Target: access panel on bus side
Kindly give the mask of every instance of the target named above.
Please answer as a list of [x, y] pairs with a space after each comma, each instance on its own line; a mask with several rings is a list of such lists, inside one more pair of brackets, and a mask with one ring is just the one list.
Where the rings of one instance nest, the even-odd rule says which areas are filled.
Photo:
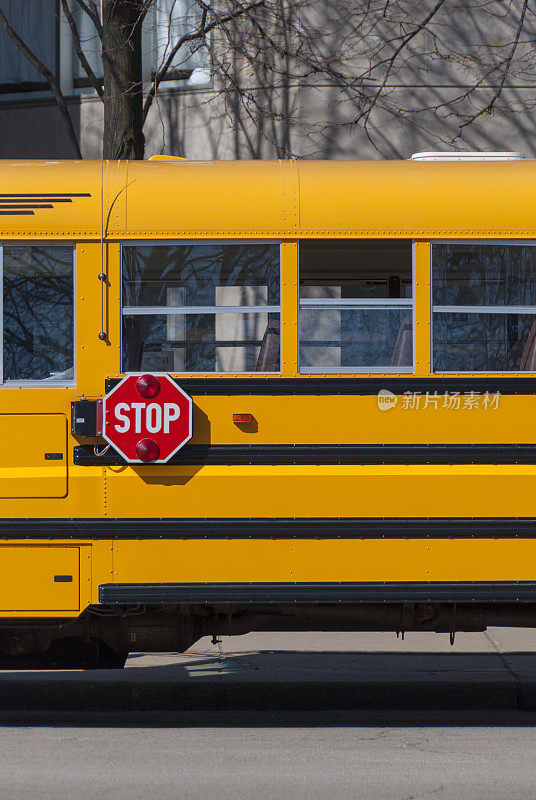
[[0, 612], [18, 611], [23, 612], [45, 611], [56, 612], [76, 611], [80, 608], [79, 593], [79, 560], [80, 548], [76, 546], [32, 545], [0, 544]]
[[0, 414], [0, 441], [4, 444], [0, 450], [0, 498], [58, 498], [65, 497], [67, 493], [67, 420], [64, 414]]

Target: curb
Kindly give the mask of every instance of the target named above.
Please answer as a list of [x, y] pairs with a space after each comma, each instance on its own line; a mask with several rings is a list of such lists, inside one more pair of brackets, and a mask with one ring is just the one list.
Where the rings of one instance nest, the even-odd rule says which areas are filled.
[[57, 681], [19, 680], [0, 681], [0, 711], [109, 711], [252, 710], [289, 710], [376, 709], [425, 710], [434, 709], [513, 709], [536, 710], [536, 680], [518, 685], [509, 681], [452, 681], [430, 682], [408, 681], [372, 682], [258, 682], [201, 682], [193, 684], [182, 682], [122, 682], [106, 680]]

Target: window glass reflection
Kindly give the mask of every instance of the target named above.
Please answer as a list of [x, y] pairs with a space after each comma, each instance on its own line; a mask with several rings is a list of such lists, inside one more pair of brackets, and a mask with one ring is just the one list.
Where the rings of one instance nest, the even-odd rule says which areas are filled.
[[125, 246], [122, 250], [123, 310], [123, 371], [156, 370], [175, 372], [274, 372], [280, 370], [280, 244], [220, 244], [190, 244]]
[[437, 372], [489, 372], [536, 371], [536, 248], [530, 245], [518, 244], [453, 243], [432, 245], [433, 315], [433, 369]]
[[305, 240], [300, 243], [300, 299], [399, 298], [412, 298], [412, 286], [411, 243], [407, 241], [391, 240], [327, 240]]
[[4, 381], [11, 380], [23, 381], [70, 380], [74, 379], [74, 346], [73, 279], [73, 246], [3, 246], [3, 365]]
[[280, 301], [279, 284], [279, 244], [230, 245], [210, 244], [183, 245], [125, 246], [122, 250], [123, 306], [168, 306], [172, 307], [197, 306], [237, 306], [278, 305]]
[[536, 315], [447, 313], [435, 313], [433, 318], [434, 330], [434, 340], [433, 353], [435, 371], [441, 372], [460, 371], [464, 372], [531, 371], [536, 370]]
[[279, 370], [279, 314], [246, 312], [242, 313], [146, 315], [125, 316], [123, 322], [123, 355], [125, 371], [205, 372], [270, 372]]
[[433, 305], [488, 306], [529, 306], [536, 305], [536, 248], [532, 246], [503, 244], [438, 244], [432, 246], [433, 268]]
[[413, 359], [411, 309], [355, 309], [350, 310], [328, 309], [301, 309], [300, 314], [300, 363], [302, 367], [317, 368], [329, 368], [346, 367], [351, 368], [411, 366]]
[[299, 369], [305, 372], [367, 370], [371, 372], [376, 370], [396, 372], [397, 368], [409, 371], [413, 364], [412, 318], [412, 255], [411, 242], [407, 240], [365, 240], [312, 239], [300, 241], [299, 262]]

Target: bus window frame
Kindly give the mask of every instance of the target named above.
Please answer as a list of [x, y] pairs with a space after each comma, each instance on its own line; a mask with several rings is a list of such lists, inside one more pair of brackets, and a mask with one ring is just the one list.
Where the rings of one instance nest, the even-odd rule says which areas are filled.
[[[415, 240], [411, 240], [411, 284], [412, 288], [411, 307], [412, 335], [412, 366], [404, 367], [397, 366], [380, 368], [374, 367], [340, 367], [336, 368], [324, 367], [315, 367], [305, 368], [300, 365], [300, 313], [303, 309], [300, 300], [300, 238], [297, 242], [298, 274], [297, 283], [298, 305], [297, 311], [298, 315], [297, 338], [298, 348], [298, 373], [304, 375], [350, 375], [354, 374], [375, 376], [380, 375], [414, 375], [416, 371], [416, 354], [415, 285]], [[382, 237], [345, 237], [350, 241], [378, 241]], [[401, 237], [388, 237], [398, 241]], [[335, 240], [341, 237], [330, 237]], [[357, 309], [360, 306], [356, 304]]]
[[[134, 240], [126, 239], [121, 241], [119, 251], [120, 309], [120, 374], [125, 375], [144, 374], [139, 371], [123, 371], [123, 364], [123, 270], [123, 247], [136, 246], [170, 246], [207, 244], [208, 245], [243, 245], [268, 244], [279, 245], [279, 303], [278, 310], [270, 313], [278, 313], [280, 322], [279, 351], [279, 370], [269, 372], [224, 372], [220, 371], [194, 372], [189, 371], [179, 372], [171, 372], [170, 374], [190, 377], [194, 378], [206, 376], [229, 377], [237, 376], [256, 377], [260, 376], [265, 377], [281, 377], [283, 373], [283, 347], [282, 343], [283, 311], [283, 239], [212, 239], [189, 239], [172, 239]], [[255, 307], [245, 307], [243, 312], [239, 311], [236, 313], [255, 313]], [[198, 313], [204, 313], [204, 307], [198, 307]], [[196, 307], [192, 305], [192, 312]]]
[[[70, 240], [66, 241], [56, 240], [30, 240], [4, 241], [0, 240], [0, 372], [0, 390], [4, 388], [51, 389], [76, 387], [77, 375], [77, 252], [78, 242]], [[73, 323], [73, 379], [64, 381], [40, 380], [4, 380], [4, 357], [3, 346], [4, 338], [3, 315], [3, 287], [4, 267], [3, 260], [5, 246], [17, 247], [32, 246], [55, 247], [72, 247], [73, 255], [72, 267], [73, 271], [73, 301], [72, 305]]]
[[[536, 239], [460, 239], [442, 239], [429, 239], [430, 249], [429, 257], [430, 327], [430, 375], [437, 376], [452, 376], [456, 375], [471, 376], [511, 376], [528, 377], [536, 375], [536, 371], [507, 370], [493, 371], [486, 370], [478, 371], [473, 370], [469, 371], [458, 370], [448, 371], [434, 371], [434, 316], [435, 308], [443, 309], [447, 306], [434, 306], [433, 299], [433, 246], [441, 244], [478, 245], [513, 245], [536, 246]], [[487, 306], [481, 306], [479, 313], [492, 313], [489, 309], [497, 307]], [[457, 313], [463, 313], [464, 306], [459, 306], [460, 311]], [[536, 318], [536, 304], [533, 311]], [[474, 308], [472, 305], [467, 308]], [[468, 311], [467, 313], [476, 313]]]

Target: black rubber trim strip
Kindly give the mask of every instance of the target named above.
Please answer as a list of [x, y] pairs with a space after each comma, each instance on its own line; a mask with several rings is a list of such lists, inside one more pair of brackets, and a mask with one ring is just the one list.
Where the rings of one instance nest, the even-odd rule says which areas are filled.
[[399, 539], [448, 538], [457, 539], [478, 538], [487, 539], [536, 538], [536, 518], [498, 518], [443, 517], [437, 518], [166, 518], [38, 519], [0, 519], [0, 539], [73, 539], [77, 540], [100, 539], [350, 539]]
[[[167, 462], [168, 465], [315, 465], [342, 464], [346, 465], [417, 464], [536, 464], [536, 444], [364, 444], [360, 445], [348, 444], [333, 445], [317, 444], [294, 445], [286, 444], [242, 445], [202, 445], [188, 444]], [[93, 445], [74, 446], [74, 464], [84, 466], [119, 466], [128, 463], [112, 448], [102, 456], [95, 456]]]
[[536, 581], [495, 581], [491, 582], [351, 582], [281, 583], [170, 583], [154, 584], [134, 583], [130, 584], [112, 583], [99, 585], [99, 602], [107, 604], [140, 604], [153, 605], [176, 603], [214, 604], [269, 603], [343, 603], [366, 602], [534, 602], [536, 598]]
[[8, 198], [40, 198], [44, 197], [61, 198], [84, 197], [91, 197], [91, 193], [67, 193], [45, 192], [36, 193], [30, 192], [15, 193], [9, 192], [11, 193], [0, 193], [0, 199], [3, 203]]
[[[213, 395], [375, 395], [383, 388], [399, 395], [409, 392], [463, 392], [468, 391], [527, 395], [536, 394], [536, 377], [443, 377], [421, 378], [414, 377], [392, 378], [386, 376], [370, 378], [340, 377], [307, 377], [301, 378], [175, 378], [177, 382], [185, 392], [193, 396]], [[120, 381], [117, 377], [105, 380], [105, 392], [109, 391]]]

